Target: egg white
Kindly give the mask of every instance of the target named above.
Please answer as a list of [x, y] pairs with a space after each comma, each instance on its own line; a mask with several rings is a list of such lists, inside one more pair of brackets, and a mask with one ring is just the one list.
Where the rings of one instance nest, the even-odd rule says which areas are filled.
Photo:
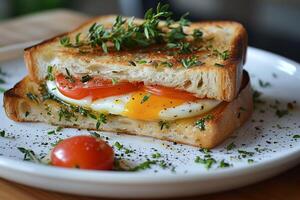
[[[75, 105], [86, 107], [98, 112], [108, 113], [111, 114], [124, 116], [123, 113], [125, 109], [126, 105], [131, 99], [133, 93], [129, 93], [125, 95], [113, 96], [100, 99], [93, 101], [91, 97], [86, 97], [82, 99], [78, 100], [70, 98], [64, 95], [58, 90], [56, 85], [54, 81], [47, 81], [47, 85], [49, 92], [65, 102]], [[187, 118], [192, 117], [203, 114], [203, 113], [207, 112], [217, 106], [222, 101], [207, 99], [200, 99], [197, 101], [191, 102], [187, 102], [177, 106], [169, 108], [163, 109], [159, 112], [159, 116], [160, 120], [173, 120]]]

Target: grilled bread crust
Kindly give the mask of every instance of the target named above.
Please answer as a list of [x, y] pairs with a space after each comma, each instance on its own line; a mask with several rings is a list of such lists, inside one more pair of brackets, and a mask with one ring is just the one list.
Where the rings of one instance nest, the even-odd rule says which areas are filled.
[[[80, 37], [82, 39], [87, 37], [89, 27], [96, 22], [102, 24], [107, 28], [111, 28], [116, 16], [111, 15], [94, 18], [88, 21], [75, 30], [71, 32], [63, 34], [42, 42], [34, 46], [25, 49], [25, 62], [28, 69], [30, 78], [36, 82], [43, 82], [47, 74], [47, 67], [50, 65], [54, 66], [55, 71], [65, 73], [65, 67], [73, 74], [81, 76], [86, 74], [98, 76], [109, 79], [126, 80], [130, 82], [143, 82], [147, 85], [160, 85], [184, 90], [193, 93], [200, 98], [211, 98], [229, 102], [233, 100], [238, 93], [242, 79], [242, 69], [246, 58], [247, 40], [247, 34], [243, 26], [237, 22], [227, 21], [201, 22], [192, 23], [189, 27], [184, 27], [185, 33], [192, 33], [194, 29], [200, 29], [203, 33], [203, 39], [199, 41], [190, 41], [202, 48], [191, 54], [195, 56], [203, 63], [201, 65], [192, 67], [187, 69], [182, 66], [181, 59], [191, 55], [178, 54], [171, 56], [170, 51], [157, 45], [146, 48], [126, 49], [119, 52], [110, 47], [109, 53], [105, 53], [99, 48], [92, 48], [88, 46], [77, 48], [63, 47], [60, 43], [60, 38], [69, 36], [72, 43], [75, 43], [75, 37], [78, 33], [82, 33]], [[216, 49], [219, 52], [229, 51], [229, 58], [225, 60], [216, 53]], [[166, 61], [173, 62], [173, 67], [160, 66], [161, 63]], [[139, 60], [147, 61], [147, 63], [139, 64]], [[137, 23], [143, 21], [136, 19]]]
[[[153, 122], [130, 119], [125, 117], [114, 115], [108, 115], [106, 123], [101, 125], [98, 130], [124, 133], [136, 135], [146, 136], [205, 148], [212, 148], [219, 144], [232, 134], [232, 132], [245, 123], [250, 117], [253, 110], [252, 93], [248, 74], [245, 72], [243, 78], [243, 83], [240, 91], [237, 97], [231, 102], [223, 102], [218, 106], [212, 110], [200, 116], [191, 118], [178, 120], [169, 122], [169, 128], [163, 127], [162, 129], [158, 122], [154, 121]], [[89, 129], [96, 129], [96, 120], [76, 113], [69, 119], [62, 117], [60, 118], [58, 114], [65, 105], [55, 100], [50, 99], [42, 101], [39, 86], [37, 83], [31, 81], [29, 77], [25, 77], [22, 81], [17, 84], [11, 89], [5, 92], [4, 97], [4, 106], [7, 116], [13, 120], [19, 122], [44, 122], [65, 127], [69, 127]], [[205, 122], [205, 128], [203, 131], [194, 125], [196, 121], [204, 118], [209, 115], [213, 117]], [[37, 96], [38, 101], [26, 97], [29, 92]]]

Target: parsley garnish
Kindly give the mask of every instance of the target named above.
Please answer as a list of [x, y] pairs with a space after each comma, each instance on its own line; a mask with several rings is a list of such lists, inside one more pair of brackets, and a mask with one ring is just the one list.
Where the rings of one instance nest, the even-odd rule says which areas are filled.
[[38, 99], [36, 95], [32, 93], [27, 93], [26, 95], [29, 99], [38, 103], [39, 103]]
[[242, 158], [251, 157], [254, 155], [254, 152], [250, 152], [243, 150], [238, 150], [238, 152]]
[[114, 78], [111, 79], [113, 85], [116, 85], [118, 82], [118, 80]]
[[70, 38], [67, 36], [63, 37], [60, 39], [60, 44], [65, 47], [72, 47], [72, 44], [70, 42]]
[[167, 121], [159, 121], [160, 130], [163, 130], [164, 126], [166, 129], [169, 129], [170, 125]]
[[3, 84], [7, 82], [5, 80], [0, 78], [0, 84]]
[[101, 135], [96, 132], [90, 132], [91, 135], [97, 138], [101, 138]]
[[155, 153], [151, 155], [151, 157], [157, 159], [155, 158], [160, 158], [161, 156], [161, 154], [159, 153]]
[[24, 154], [23, 160], [29, 161], [29, 160], [33, 161], [37, 163], [40, 163], [41, 162], [39, 158], [36, 155], [33, 150], [24, 148], [22, 147], [17, 147], [18, 150]]
[[233, 142], [229, 144], [226, 148], [227, 151], [229, 151], [235, 148], [236, 146]]
[[216, 163], [216, 160], [215, 159], [210, 157], [206, 158], [200, 158], [198, 155], [195, 159], [195, 163], [199, 163], [204, 165], [206, 169], [210, 169], [212, 166], [212, 165]]
[[259, 83], [260, 87], [264, 88], [269, 87], [272, 85], [268, 82], [265, 82], [259, 79]]
[[163, 62], [161, 62], [160, 61], [159, 66], [163, 66], [164, 67], [165, 66], [171, 68], [172, 68], [173, 64], [171, 62], [165, 61]]
[[187, 69], [193, 66], [201, 65], [202, 64], [201, 61], [200, 62], [196, 56], [191, 56], [193, 57], [186, 58], [181, 60], [182, 65]]
[[197, 127], [202, 131], [206, 130], [205, 129], [205, 122], [210, 120], [213, 119], [213, 116], [209, 114], [210, 115], [207, 115], [204, 117], [196, 121], [196, 125], [195, 123], [196, 127]]
[[67, 76], [66, 77], [67, 80], [69, 80], [69, 82], [74, 83], [75, 81], [74, 77], [72, 76], [67, 68], [65, 68]]
[[300, 135], [293, 135], [293, 139], [300, 139]]
[[146, 161], [142, 163], [137, 166], [133, 167], [135, 168], [130, 169], [130, 171], [138, 171], [148, 169], [150, 169], [152, 165], [158, 164], [157, 163], [157, 161], [155, 160], [150, 160]]
[[101, 124], [105, 124], [107, 121], [106, 115], [102, 113], [101, 113], [97, 119], [96, 128], [96, 129], [100, 129], [99, 128]]
[[114, 146], [119, 150], [123, 149], [123, 145], [118, 142], [116, 142], [115, 141]]
[[53, 68], [54, 67], [49, 65], [47, 68], [47, 74], [46, 78], [47, 80], [54, 81]]
[[144, 96], [142, 100], [141, 99], [141, 104], [145, 103], [151, 96], [151, 94], [148, 94], [144, 95]]
[[289, 111], [284, 109], [281, 110], [279, 109], [276, 110], [276, 114], [279, 118], [283, 118], [282, 117], [289, 114]]
[[221, 162], [219, 164], [219, 168], [226, 168], [231, 166], [229, 163], [225, 162], [224, 158], [222, 161], [221, 159]]
[[218, 63], [217, 63], [213, 64], [218, 67], [224, 67], [226, 65]]

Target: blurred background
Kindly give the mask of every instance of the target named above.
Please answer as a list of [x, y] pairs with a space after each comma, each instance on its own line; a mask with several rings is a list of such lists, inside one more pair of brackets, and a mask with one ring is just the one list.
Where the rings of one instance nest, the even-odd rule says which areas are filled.
[[[246, 28], [249, 34], [249, 45], [271, 51], [285, 56], [300, 62], [300, 0], [160, 0], [160, 2], [169, 3], [174, 14], [178, 17], [188, 11], [190, 12], [190, 20], [194, 21], [205, 20], [233, 20], [241, 22]], [[52, 9], [62, 8], [74, 10], [78, 11], [90, 16], [109, 14], [120, 14], [124, 15], [142, 17], [145, 10], [151, 7], [155, 7], [159, 1], [153, 0], [61, 0], [0, 0], [0, 22], [12, 18]]]

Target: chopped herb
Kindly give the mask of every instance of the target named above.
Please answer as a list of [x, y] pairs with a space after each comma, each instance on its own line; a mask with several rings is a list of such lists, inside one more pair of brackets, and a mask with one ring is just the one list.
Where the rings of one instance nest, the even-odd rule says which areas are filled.
[[54, 81], [53, 68], [53, 66], [49, 65], [47, 68], [47, 74], [46, 79], [52, 81]]
[[107, 121], [106, 115], [102, 113], [101, 113], [98, 118], [97, 121], [96, 125], [96, 129], [100, 129], [99, 128], [101, 124], [105, 124]]
[[76, 118], [74, 112], [70, 111], [66, 108], [61, 107], [58, 113], [59, 117], [59, 121], [61, 121], [64, 117], [66, 121], [71, 121], [72, 118]]
[[66, 77], [67, 80], [69, 80], [69, 82], [74, 83], [75, 81], [74, 77], [72, 76], [67, 68], [65, 68], [67, 76]]
[[141, 99], [141, 104], [145, 103], [151, 96], [151, 94], [148, 94], [144, 95], [144, 96], [142, 100]]
[[123, 145], [118, 142], [116, 142], [115, 141], [114, 146], [119, 150], [123, 149]]
[[183, 59], [181, 61], [182, 65], [187, 69], [194, 66], [200, 65], [202, 64], [201, 61], [200, 62], [196, 56], [193, 56], [185, 59]]
[[265, 82], [259, 79], [259, 83], [260, 87], [265, 88], [269, 87], [272, 85], [268, 82]]
[[150, 166], [157, 164], [157, 161], [153, 160], [149, 160], [147, 161], [146, 161], [138, 165], [131, 169], [129, 170], [132, 171], [137, 171], [149, 169], [152, 167]]
[[38, 103], [39, 103], [38, 99], [36, 95], [32, 93], [27, 93], [26, 95], [29, 99]]
[[0, 87], [0, 93], [4, 93], [6, 90], [6, 89]]
[[163, 130], [164, 126], [166, 129], [169, 129], [170, 126], [168, 122], [166, 121], [159, 121], [160, 130]]
[[219, 164], [219, 168], [226, 168], [231, 166], [229, 163], [225, 162], [224, 158], [222, 161], [221, 159], [221, 162]]
[[81, 82], [84, 83], [89, 81], [93, 78], [91, 76], [87, 75], [86, 75], [81, 78]]
[[60, 132], [63, 128], [64, 127], [58, 126], [55, 131], [58, 132]]
[[160, 63], [159, 64], [159, 65], [165, 67], [165, 66], [171, 68], [172, 68], [173, 64], [171, 62], [165, 61]]
[[197, 128], [198, 128], [202, 131], [206, 130], [205, 129], [205, 122], [210, 120], [213, 119], [213, 116], [209, 114], [210, 115], [207, 115], [204, 117], [196, 121], [196, 124], [195, 124]]
[[90, 132], [91, 135], [97, 138], [101, 138], [101, 135], [96, 132]]
[[110, 79], [112, 80], [112, 84], [114, 85], [118, 83], [118, 80], [114, 78]]
[[80, 46], [82, 43], [80, 40], [81, 33], [77, 33], [79, 34], [76, 34], [75, 39], [75, 44], [76, 46]]
[[47, 132], [48, 135], [52, 135], [56, 133], [54, 129], [53, 131], [51, 131]]
[[175, 43], [168, 43], [167, 46], [169, 48], [174, 48], [179, 49], [179, 53], [184, 54], [192, 53], [193, 49], [190, 43], [186, 42], [179, 42]]
[[289, 114], [289, 111], [284, 109], [283, 110], [277, 109], [275, 114], [280, 118], [282, 118], [284, 116]]
[[136, 63], [133, 61], [128, 61], [129, 64], [133, 66], [136, 66]]
[[71, 47], [72, 45], [70, 42], [70, 37], [64, 36], [66, 37], [62, 37], [60, 40], [60, 44], [65, 47]]
[[293, 135], [293, 138], [296, 139], [300, 139], [300, 135]]
[[216, 160], [215, 159], [210, 157], [206, 158], [200, 158], [198, 155], [195, 159], [195, 163], [199, 163], [204, 165], [206, 169], [210, 169], [212, 166], [212, 165], [216, 163]]
[[161, 156], [161, 154], [159, 153], [155, 153], [151, 155], [151, 157], [157, 159], [155, 158], [160, 158]]
[[29, 111], [26, 111], [25, 113], [25, 117], [29, 116], [30, 112], [29, 114]]
[[7, 82], [5, 80], [0, 78], [0, 84], [3, 84]]
[[22, 147], [17, 147], [18, 150], [24, 154], [23, 160], [29, 161], [29, 160], [33, 161], [37, 163], [38, 163], [42, 162], [40, 160], [35, 154], [33, 150], [24, 148]]
[[253, 95], [253, 102], [257, 104], [263, 104], [266, 102], [260, 99], [260, 98], [262, 94], [261, 92], [254, 90]]
[[218, 63], [217, 63], [213, 64], [218, 67], [224, 67], [226, 65]]
[[193, 34], [194, 39], [196, 39], [197, 40], [202, 38], [203, 34], [203, 32], [198, 29], [194, 29]]
[[242, 158], [251, 157], [254, 155], [254, 152], [250, 152], [243, 150], [238, 150], [238, 152]]
[[0, 130], [0, 137], [5, 137], [6, 133], [3, 129], [1, 132]]
[[147, 64], [147, 61], [145, 60], [140, 60], [136, 61], [137, 63], [142, 65], [143, 64]]
[[233, 142], [229, 144], [226, 148], [227, 151], [229, 151], [237, 147], [236, 146]]
[[228, 59], [230, 55], [229, 56], [229, 52], [230, 51], [226, 50], [222, 52], [218, 51], [220, 50], [214, 49], [213, 50], [213, 55], [219, 56], [222, 60], [227, 60]]
[[212, 152], [208, 149], [206, 148], [202, 148], [199, 150], [205, 154], [208, 154]]

